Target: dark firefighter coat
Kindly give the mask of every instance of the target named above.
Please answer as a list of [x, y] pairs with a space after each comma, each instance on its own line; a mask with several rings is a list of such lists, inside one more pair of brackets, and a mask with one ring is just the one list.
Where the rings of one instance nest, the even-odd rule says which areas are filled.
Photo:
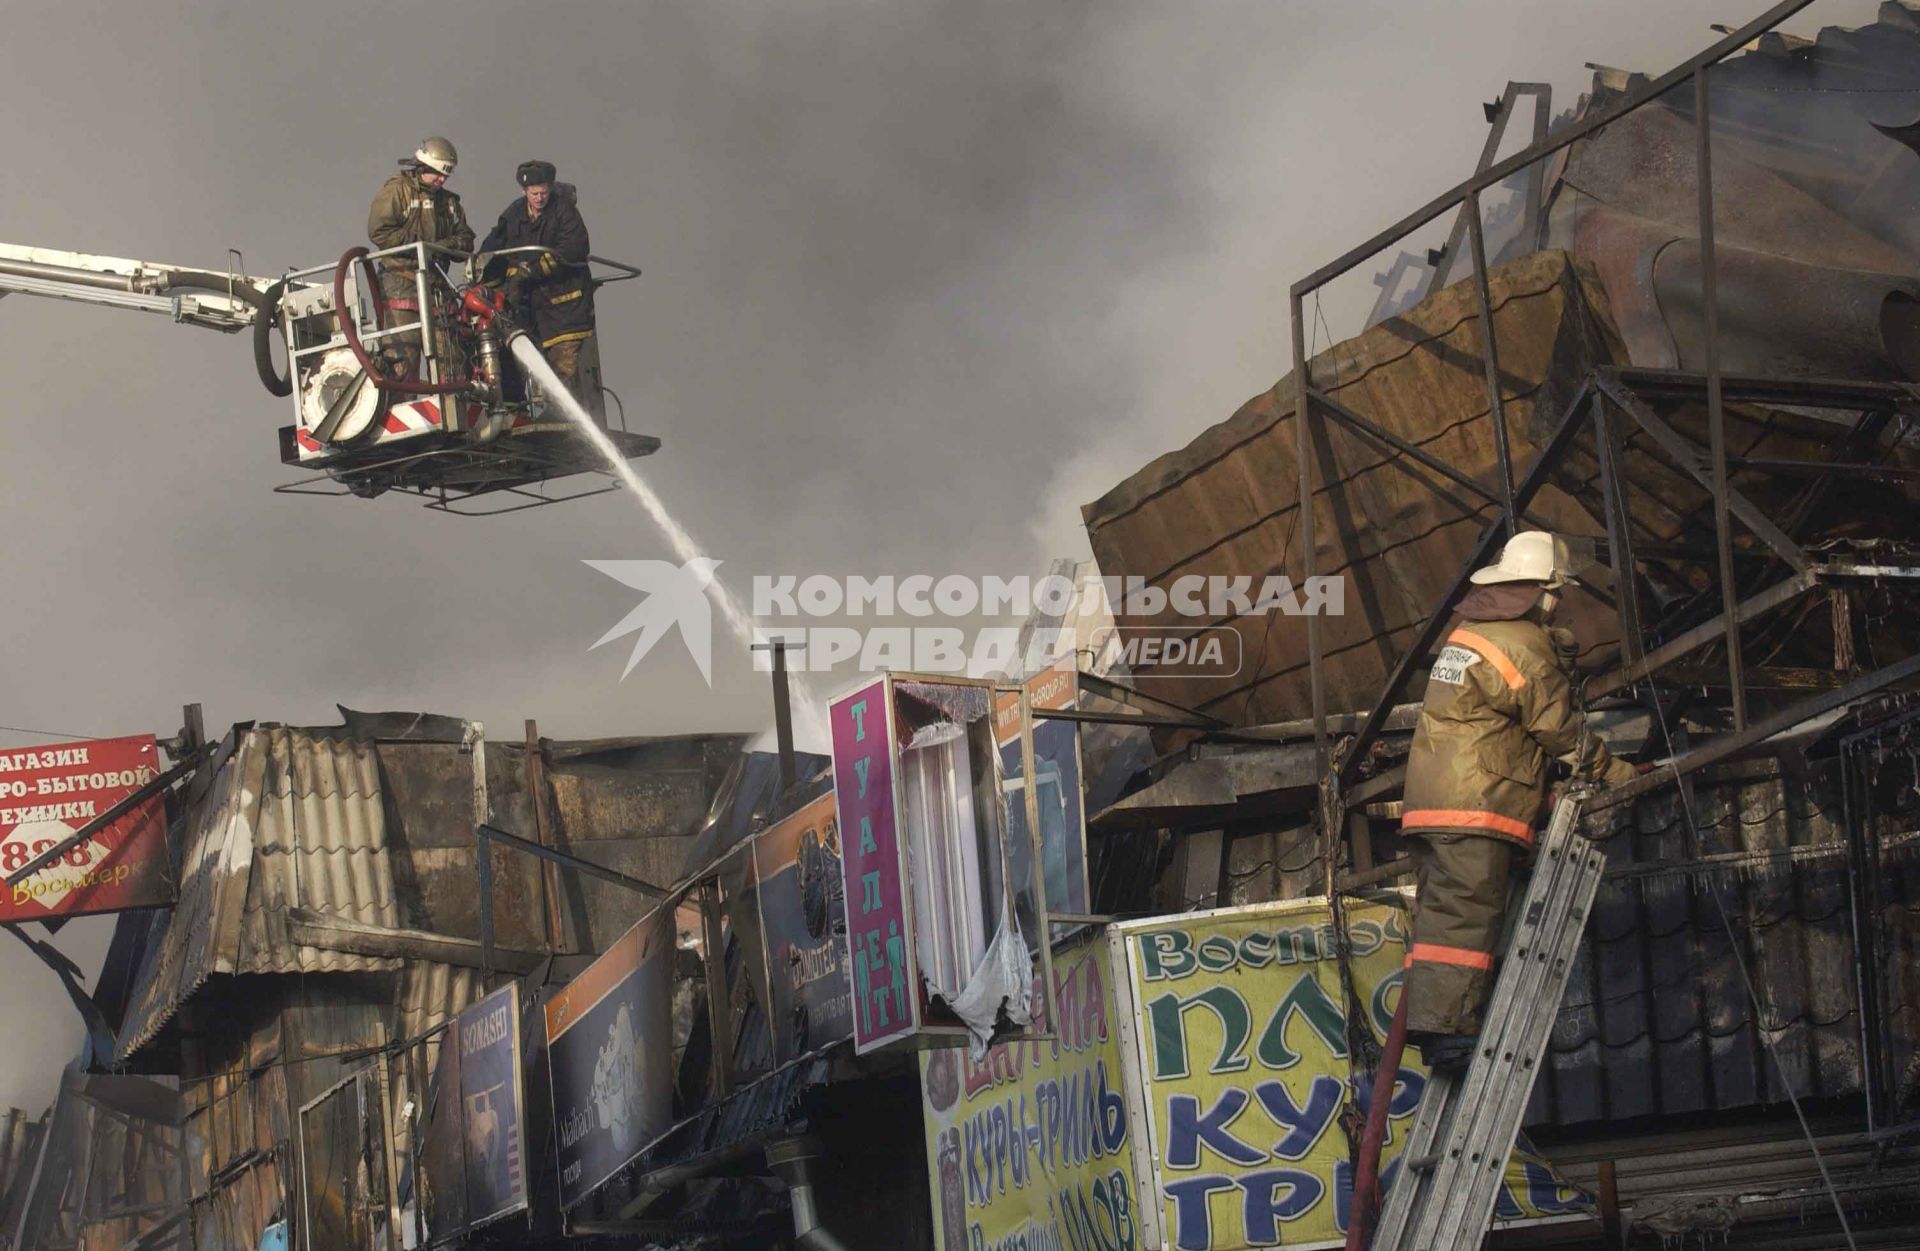
[[[472, 252], [475, 235], [467, 221], [458, 195], [443, 188], [429, 187], [410, 170], [404, 170], [386, 181], [374, 198], [369, 212], [368, 235], [377, 250], [417, 242], [435, 243], [464, 252]], [[379, 262], [383, 273], [412, 275], [415, 267], [410, 257], [393, 257]]]
[[483, 242], [481, 251], [533, 246], [549, 247], [558, 257], [558, 263], [532, 256], [512, 258], [522, 280], [521, 296], [534, 321], [532, 328], [543, 349], [589, 337], [594, 327], [593, 290], [587, 279], [587, 262], [590, 249], [588, 231], [570, 188], [558, 183], [539, 219], [530, 218], [524, 197], [516, 200], [505, 209]]
[[1547, 629], [1530, 618], [1496, 621], [1463, 621], [1448, 637], [1431, 674], [1407, 767], [1402, 825], [1407, 830], [1494, 836], [1530, 848], [1546, 791], [1550, 760], [1565, 759], [1578, 779], [1617, 784], [1635, 776], [1632, 765], [1612, 759], [1604, 744], [1587, 730]]

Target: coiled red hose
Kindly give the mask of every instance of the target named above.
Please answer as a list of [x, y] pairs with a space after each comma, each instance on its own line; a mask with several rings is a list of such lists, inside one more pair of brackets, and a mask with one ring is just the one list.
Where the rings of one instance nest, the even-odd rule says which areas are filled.
[[[358, 336], [346, 299], [346, 276], [355, 263], [361, 263], [369, 291], [384, 305], [371, 262], [369, 248], [357, 246], [344, 253], [336, 267], [333, 284], [334, 303], [341, 331], [356, 360], [374, 384], [381, 389], [409, 395], [445, 395], [463, 393], [470, 388], [466, 381], [434, 383], [411, 378], [396, 379], [384, 375], [377, 367]], [[421, 310], [422, 336], [428, 331], [426, 310]]]

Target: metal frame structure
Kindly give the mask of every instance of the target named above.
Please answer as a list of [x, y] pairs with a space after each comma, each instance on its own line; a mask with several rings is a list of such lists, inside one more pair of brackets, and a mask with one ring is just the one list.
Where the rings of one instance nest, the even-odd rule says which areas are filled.
[[[1405, 872], [1407, 861], [1372, 870], [1367, 823], [1348, 821], [1349, 802], [1371, 765], [1371, 749], [1450, 620], [1472, 574], [1528, 519], [1527, 509], [1582, 431], [1590, 432], [1597, 458], [1612, 606], [1620, 625], [1621, 653], [1614, 667], [1586, 684], [1591, 696], [1632, 689], [1709, 644], [1723, 649], [1724, 673], [1706, 668], [1687, 673], [1687, 685], [1724, 688], [1732, 730], [1676, 757], [1655, 773], [1597, 798], [1588, 808], [1606, 808], [1676, 782], [1690, 799], [1689, 775], [1821, 716], [1920, 677], [1920, 655], [1862, 671], [1853, 655], [1848, 583], [1899, 580], [1920, 587], [1920, 567], [1816, 559], [1795, 536], [1835, 479], [1911, 475], [1871, 464], [1869, 453], [1897, 411], [1912, 411], [1920, 397], [1911, 386], [1856, 381], [1728, 377], [1721, 370], [1712, 168], [1711, 67], [1809, 6], [1813, 0], [1784, 0], [1687, 61], [1632, 91], [1612, 109], [1598, 110], [1502, 161], [1492, 162], [1519, 86], [1511, 84], [1500, 106], [1487, 106], [1495, 127], [1473, 175], [1383, 231], [1293, 284], [1290, 293], [1302, 583], [1316, 575], [1314, 450], [1330, 419], [1361, 439], [1397, 452], [1396, 463], [1432, 472], [1497, 512], [1441, 600], [1404, 651], [1360, 728], [1337, 745], [1331, 742], [1321, 622], [1312, 614], [1307, 622], [1313, 737], [1323, 799], [1315, 815], [1334, 892]], [[1703, 369], [1694, 372], [1601, 367], [1588, 375], [1525, 471], [1517, 472], [1509, 442], [1479, 196], [1522, 171], [1531, 171], [1529, 205], [1537, 210], [1548, 157], [1691, 82], [1704, 330]], [[1445, 279], [1464, 227], [1469, 242], [1497, 476], [1491, 489], [1338, 403], [1316, 387], [1307, 350], [1307, 297], [1452, 210], [1458, 213], [1447, 247], [1428, 257], [1434, 270], [1422, 296]], [[1853, 734], [1842, 742], [1851, 918], [1859, 965], [1857, 992], [1869, 1128], [1891, 1137], [1904, 1131], [1880, 1129], [1892, 1102], [1888, 1023], [1881, 1019], [1880, 848], [1870, 792], [1856, 761], [1863, 744], [1920, 714]], [[1756, 679], [1742, 653], [1740, 627], [1822, 588], [1834, 589], [1833, 672], [1799, 671], [1759, 685], [1818, 692], [1754, 720], [1746, 698]], [[1713, 541], [1708, 551], [1636, 550], [1624, 460], [1629, 439], [1699, 484], [1711, 498]], [[1851, 426], [1838, 427], [1824, 462], [1732, 458], [1727, 450], [1726, 406], [1741, 401], [1852, 413]], [[1641, 556], [1704, 567], [1718, 586], [1719, 613], [1706, 620], [1674, 613], [1656, 624], [1644, 609], [1637, 583]], [[1784, 518], [1772, 517], [1728, 481], [1733, 468], [1785, 476], [1816, 475]], [[1669, 425], [1661, 406], [1704, 401], [1707, 447], [1700, 447]], [[1731, 525], [1737, 518], [1755, 542], [1743, 548], [1748, 586], [1766, 579], [1765, 590], [1743, 592]], [[1336, 879], [1341, 839], [1353, 840], [1352, 873]], [[1338, 893], [1330, 897], [1338, 926]]]
[[[1707, 365], [1705, 383], [1709, 414], [1710, 456], [1706, 469], [1714, 493], [1719, 572], [1728, 619], [1738, 620], [1728, 514], [1727, 459], [1724, 443], [1724, 395], [1718, 366], [1707, 69], [1808, 6], [1813, 0], [1784, 0], [1707, 49], [1633, 92], [1615, 108], [1595, 113], [1509, 157], [1486, 166], [1382, 232], [1296, 282], [1290, 289], [1303, 578], [1315, 576], [1314, 476], [1312, 450], [1320, 415], [1329, 411], [1315, 389], [1306, 352], [1306, 298], [1450, 210], [1462, 210], [1475, 253], [1475, 292], [1481, 316], [1483, 357], [1494, 424], [1502, 518], [1483, 535], [1472, 564], [1477, 566], [1517, 526], [1526, 503], [1569, 440], [1584, 390], [1521, 484], [1516, 486], [1499, 382], [1497, 341], [1490, 315], [1491, 301], [1478, 206], [1480, 194], [1690, 80], [1694, 81], [1703, 266], [1705, 273]], [[1401, 658], [1387, 692], [1340, 767], [1342, 780], [1352, 780], [1386, 708], [1397, 698], [1439, 624], [1429, 623], [1418, 645]], [[1323, 773], [1329, 761], [1323, 646], [1318, 615], [1308, 616], [1307, 631], [1316, 750]], [[1745, 690], [1737, 642], [1729, 650], [1729, 681], [1736, 692]], [[1736, 697], [1736, 728], [1744, 727], [1744, 695]], [[1442, 617], [1455, 596], [1435, 616]]]

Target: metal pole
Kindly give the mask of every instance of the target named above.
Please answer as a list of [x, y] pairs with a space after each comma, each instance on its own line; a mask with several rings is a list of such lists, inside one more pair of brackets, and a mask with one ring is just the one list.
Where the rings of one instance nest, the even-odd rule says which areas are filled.
[[786, 658], [786, 642], [774, 639], [772, 651], [774, 708], [782, 794], [792, 787], [796, 779], [796, 773], [789, 685]]
[[1486, 374], [1491, 418], [1500, 476], [1500, 486], [1508, 536], [1517, 533], [1517, 511], [1514, 493], [1514, 477], [1502, 394], [1487, 263], [1478, 191], [1467, 195], [1465, 210], [1473, 256], [1475, 291], [1483, 338], [1483, 361]]
[[[544, 846], [550, 844], [546, 781], [542, 749], [536, 720], [530, 718], [525, 721], [525, 778], [534, 818], [535, 841]], [[560, 880], [558, 867], [550, 861], [540, 865], [543, 926], [551, 952], [560, 952], [564, 946], [564, 928], [560, 919]]]
[[1738, 597], [1731, 546], [1723, 402], [1718, 351], [1717, 280], [1713, 215], [1708, 73], [1704, 64], [1695, 72], [1696, 156], [1704, 310], [1704, 343], [1715, 532], [1724, 615], [1731, 624], [1725, 637], [1733, 719], [1736, 731], [1746, 728], [1747, 716], [1739, 631], [1735, 613]]
[[1622, 649], [1623, 663], [1637, 666], [1645, 657], [1635, 578], [1636, 572], [1630, 529], [1630, 516], [1625, 505], [1623, 466], [1623, 445], [1616, 425], [1607, 410], [1604, 398], [1597, 390], [1592, 399], [1594, 434], [1600, 465], [1600, 484]]
[[[1305, 338], [1304, 296], [1298, 293], [1291, 295], [1292, 343], [1294, 361], [1296, 442], [1299, 519], [1297, 527], [1302, 547], [1303, 588], [1315, 575], [1316, 560], [1313, 506], [1312, 439], [1311, 434], [1312, 392]], [[1318, 613], [1308, 613], [1306, 622], [1317, 773], [1324, 774], [1328, 766], [1328, 738], [1320, 618]]]
[[752, 651], [769, 651], [771, 655], [775, 724], [782, 795], [793, 786], [797, 778], [791, 706], [790, 684], [786, 660], [787, 649], [800, 650], [805, 644], [795, 644], [781, 638], [772, 638], [766, 641], [750, 644]]
[[475, 847], [477, 859], [481, 953], [481, 971], [483, 983], [491, 982], [494, 971], [494, 931], [491, 844], [488, 828], [483, 824], [476, 827]]
[[1847, 842], [1849, 926], [1853, 943], [1856, 1001], [1862, 1044], [1862, 1073], [1869, 1135], [1882, 1128], [1883, 1113], [1888, 1107], [1888, 1074], [1882, 1035], [1879, 871], [1879, 839], [1873, 803], [1871, 777], [1868, 771], [1871, 749], [1857, 746], [1858, 737], [1842, 741], [1841, 772], [1844, 829]]

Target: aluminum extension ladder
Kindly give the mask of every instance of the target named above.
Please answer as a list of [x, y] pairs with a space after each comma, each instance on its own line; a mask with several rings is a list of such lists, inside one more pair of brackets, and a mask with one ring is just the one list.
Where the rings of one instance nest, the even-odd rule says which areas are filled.
[[1489, 1227], [1496, 1199], [1604, 870], [1605, 855], [1575, 831], [1584, 796], [1574, 795], [1558, 802], [1538, 848], [1533, 870], [1510, 933], [1476, 1053], [1462, 1078], [1430, 1076], [1400, 1161], [1397, 1179], [1388, 1193], [1373, 1245], [1374, 1251], [1470, 1251], [1481, 1246]]

